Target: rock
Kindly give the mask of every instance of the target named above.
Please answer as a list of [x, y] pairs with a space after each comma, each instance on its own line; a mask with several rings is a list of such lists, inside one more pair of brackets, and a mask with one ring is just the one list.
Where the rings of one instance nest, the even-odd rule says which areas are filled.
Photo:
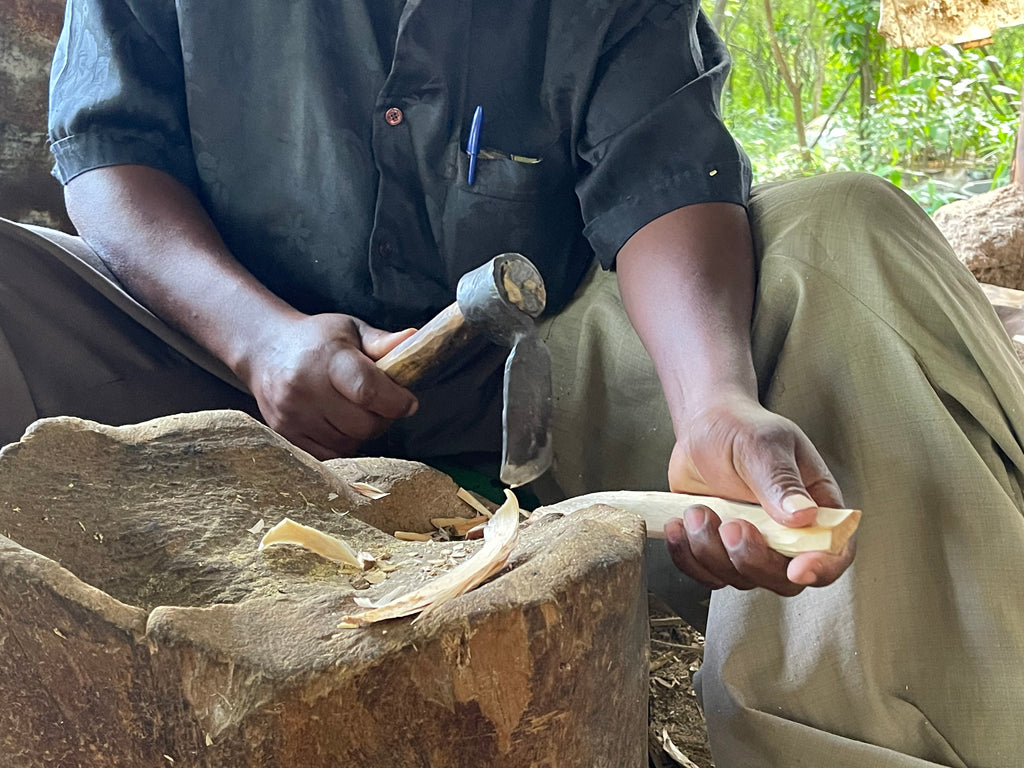
[[62, 187], [50, 174], [53, 163], [47, 144], [48, 84], [51, 58], [61, 30], [65, 0], [5, 0], [0, 6], [0, 102], [3, 106], [0, 116], [0, 216], [19, 221], [73, 231], [64, 207]]
[[[336, 627], [357, 594], [373, 597], [420, 583], [453, 545], [437, 542], [401, 542], [363, 521], [371, 519], [385, 529], [462, 512], [450, 479], [414, 463], [365, 460], [318, 462], [244, 414], [223, 411], [174, 416], [120, 429], [65, 417], [35, 423], [20, 442], [0, 450], [0, 706], [0, 765], [96, 767], [179, 765], [206, 767], [455, 766], [627, 766], [643, 764], [646, 745], [646, 598], [642, 558], [644, 531], [634, 515], [599, 507], [525, 527], [507, 568], [491, 581], [417, 621], [402, 619], [347, 631]], [[374, 555], [386, 578], [357, 593], [351, 571], [289, 546], [256, 552], [258, 519], [270, 526], [286, 516], [338, 536]], [[375, 501], [351, 490], [354, 477], [390, 486], [391, 495]]]
[[979, 281], [1009, 288], [1024, 289], [1024, 193], [1018, 185], [1011, 184], [992, 191], [950, 203], [938, 209], [932, 218], [952, 246], [959, 259], [966, 265]]

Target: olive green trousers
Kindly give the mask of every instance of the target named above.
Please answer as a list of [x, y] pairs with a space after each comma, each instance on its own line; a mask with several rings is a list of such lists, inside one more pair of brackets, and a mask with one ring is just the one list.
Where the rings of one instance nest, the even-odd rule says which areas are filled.
[[[1024, 739], [1017, 726], [1024, 709], [1024, 449], [1024, 374], [991, 306], [923, 212], [902, 194], [874, 176], [835, 175], [756, 188], [749, 208], [760, 269], [752, 341], [763, 403], [799, 424], [823, 454], [850, 505], [864, 509], [855, 564], [836, 584], [787, 599], [762, 591], [719, 590], [712, 599], [705, 660], [697, 681], [718, 768], [778, 767], [981, 766], [1000, 768], [1024, 764]], [[14, 440], [35, 417], [65, 412], [118, 424], [179, 411], [218, 407], [255, 408], [222, 368], [121, 293], [81, 241], [0, 221], [0, 440]], [[571, 495], [602, 489], [662, 489], [674, 434], [653, 368], [622, 310], [613, 274], [594, 272], [569, 307], [541, 327], [554, 359], [556, 457], [547, 492]]]
[[[756, 187], [749, 208], [759, 266], [752, 344], [762, 403], [799, 424], [824, 456], [850, 505], [864, 510], [854, 565], [836, 584], [786, 599], [764, 591], [716, 591], [711, 602], [705, 659], [697, 681], [718, 768], [861, 768], [947, 766], [1006, 768], [1024, 763], [1024, 530], [1022, 488], [1024, 476], [1024, 374], [991, 305], [925, 214], [901, 193], [875, 177], [848, 174]], [[568, 495], [603, 489], [666, 487], [665, 466], [674, 436], [652, 366], [624, 315], [613, 276], [596, 272], [571, 306], [546, 324], [546, 337], [556, 361], [556, 479]]]

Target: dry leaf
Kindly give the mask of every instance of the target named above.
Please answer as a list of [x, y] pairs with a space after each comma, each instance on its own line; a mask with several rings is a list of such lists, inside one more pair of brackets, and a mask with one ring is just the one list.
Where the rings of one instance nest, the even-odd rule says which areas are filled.
[[258, 551], [272, 545], [285, 544], [298, 545], [327, 559], [360, 568], [362, 567], [357, 553], [345, 542], [311, 527], [297, 523], [289, 518], [285, 518], [266, 533], [260, 542]]
[[349, 484], [352, 488], [364, 496], [372, 500], [376, 500], [387, 496], [390, 494], [374, 486], [367, 483], [359, 482], [354, 482]]
[[520, 510], [515, 495], [505, 490], [507, 500], [497, 511], [484, 529], [485, 544], [470, 559], [414, 591], [392, 599], [385, 598], [384, 604], [376, 604], [361, 598], [356, 599], [357, 604], [370, 610], [344, 617], [338, 627], [349, 628], [362, 626], [379, 621], [407, 616], [421, 611], [426, 613], [449, 600], [470, 590], [484, 581], [504, 566], [518, 539]]

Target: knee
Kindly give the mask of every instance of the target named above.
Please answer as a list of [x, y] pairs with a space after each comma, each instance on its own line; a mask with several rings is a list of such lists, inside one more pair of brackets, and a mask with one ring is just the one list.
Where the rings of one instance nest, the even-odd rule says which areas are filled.
[[755, 190], [750, 202], [750, 218], [758, 253], [762, 255], [785, 254], [821, 264], [843, 262], [848, 269], [854, 261], [872, 260], [877, 264], [913, 251], [921, 258], [948, 260], [952, 255], [951, 249], [926, 212], [906, 194], [883, 178], [871, 174], [850, 172], [829, 174], [773, 184]]
[[876, 230], [900, 219], [927, 220], [927, 214], [903, 192], [886, 180], [873, 174], [856, 172], [826, 174], [756, 187], [751, 198], [751, 214], [753, 223], [769, 226], [778, 221], [801, 222], [825, 232], [841, 230], [860, 232]]

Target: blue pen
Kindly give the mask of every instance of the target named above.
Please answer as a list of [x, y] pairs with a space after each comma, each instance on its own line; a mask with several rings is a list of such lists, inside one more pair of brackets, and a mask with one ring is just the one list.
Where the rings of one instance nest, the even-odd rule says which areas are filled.
[[469, 162], [467, 176], [467, 184], [471, 186], [474, 182], [476, 162], [478, 158], [480, 138], [483, 116], [482, 106], [477, 106], [474, 112], [467, 144], [467, 151], [469, 158]]

